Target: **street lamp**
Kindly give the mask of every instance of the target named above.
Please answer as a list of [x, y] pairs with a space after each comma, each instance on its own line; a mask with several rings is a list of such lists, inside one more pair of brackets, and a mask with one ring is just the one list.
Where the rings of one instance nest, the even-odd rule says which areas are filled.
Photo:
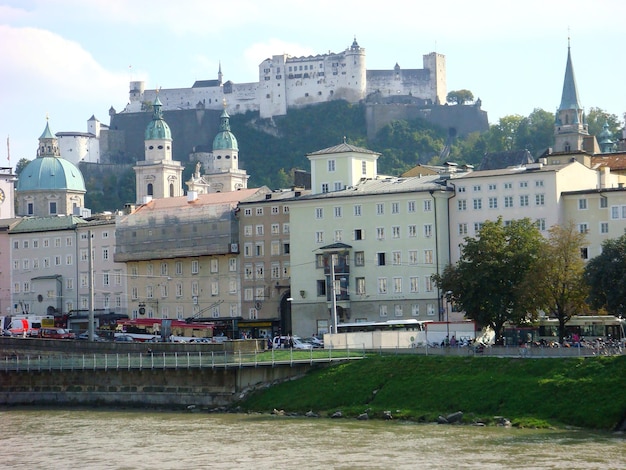
[[449, 336], [450, 331], [449, 330], [449, 311], [451, 300], [452, 291], [448, 291], [444, 294], [445, 296], [446, 302], [445, 306], [446, 318], [447, 336], [449, 342], [450, 337]]

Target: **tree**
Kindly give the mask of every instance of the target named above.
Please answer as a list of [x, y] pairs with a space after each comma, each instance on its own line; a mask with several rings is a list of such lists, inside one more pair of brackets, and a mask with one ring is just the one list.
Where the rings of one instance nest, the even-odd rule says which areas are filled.
[[611, 132], [614, 141], [618, 140], [621, 136], [621, 131], [622, 127], [619, 120], [618, 115], [610, 114], [599, 108], [592, 107], [586, 117], [588, 129], [590, 135], [598, 136], [603, 130], [605, 124], [609, 124], [609, 131]]
[[559, 342], [562, 343], [565, 335], [565, 325], [573, 315], [580, 313], [585, 310], [588, 288], [584, 278], [585, 263], [580, 254], [586, 240], [585, 234], [578, 231], [574, 223], [571, 222], [565, 226], [556, 225], [549, 229], [549, 237], [542, 245], [540, 256], [540, 261], [536, 266], [535, 281], [533, 285], [538, 301], [538, 305], [559, 321]]
[[611, 239], [603, 241], [601, 254], [591, 259], [585, 266], [584, 277], [589, 287], [589, 303], [592, 308], [599, 309], [604, 309], [613, 315], [620, 316], [626, 315], [626, 234], [616, 239]]
[[446, 100], [448, 103], [462, 105], [466, 103], [474, 101], [474, 97], [472, 92], [463, 88], [462, 90], [450, 91], [447, 95]]
[[504, 323], [508, 321], [518, 323], [536, 309], [534, 302], [532, 279], [529, 274], [535, 272], [535, 267], [538, 262], [542, 237], [535, 224], [528, 219], [515, 220], [505, 226], [501, 217], [496, 221], [485, 221], [476, 238], [466, 238], [460, 260], [454, 265], [448, 265], [441, 276], [433, 276], [439, 288], [445, 292], [450, 292], [451, 299], [465, 311], [466, 317], [474, 320], [481, 326], [491, 326], [495, 332], [497, 341], [501, 341], [501, 333]]
[[528, 117], [521, 120], [515, 131], [514, 140], [515, 149], [526, 149], [530, 151], [533, 156], [538, 157], [540, 153], [543, 153], [547, 148], [552, 146], [554, 141], [554, 124], [555, 118], [554, 114], [540, 109], [535, 109]]
[[23, 169], [32, 161], [26, 158], [22, 158], [18, 160], [18, 161], [15, 168], [15, 173], [18, 178], [20, 174], [23, 170]]

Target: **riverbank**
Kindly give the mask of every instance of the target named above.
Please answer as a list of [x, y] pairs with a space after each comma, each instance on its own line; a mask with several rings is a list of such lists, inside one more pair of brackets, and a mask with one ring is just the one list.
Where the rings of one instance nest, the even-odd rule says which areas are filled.
[[626, 417], [626, 356], [555, 359], [523, 359], [519, 358], [371, 355], [367, 359], [313, 370], [303, 377], [253, 392], [237, 403], [238, 409], [245, 411], [271, 412], [275, 410], [305, 415], [308, 411], [320, 416], [331, 416], [340, 410], [343, 416], [355, 418], [367, 412], [368, 417], [385, 419], [387, 411], [393, 418], [422, 422], [436, 422], [439, 416], [446, 416], [459, 411], [463, 413], [462, 423], [496, 424], [502, 416], [518, 427], [548, 427], [571, 426], [602, 430], [624, 429]]

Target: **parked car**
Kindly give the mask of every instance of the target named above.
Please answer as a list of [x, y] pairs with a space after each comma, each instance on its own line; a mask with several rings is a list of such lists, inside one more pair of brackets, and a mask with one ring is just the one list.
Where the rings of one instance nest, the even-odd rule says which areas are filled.
[[[77, 338], [79, 340], [89, 340], [89, 334], [87, 331], [78, 335]], [[95, 333], [94, 332], [93, 339], [93, 340], [98, 342], [105, 341], [107, 341], [102, 337]]]
[[75, 339], [75, 334], [68, 330], [61, 328], [41, 328], [39, 331], [39, 335], [41, 338], [56, 339]]
[[272, 345], [272, 349], [278, 349], [282, 348], [287, 349], [292, 349], [309, 350], [313, 348], [312, 344], [303, 342], [300, 337], [296, 336], [277, 336], [273, 338]]
[[120, 335], [116, 335], [114, 339], [115, 342], [133, 342], [134, 340], [134, 338], [133, 337], [129, 335], [119, 334]]
[[304, 337], [303, 342], [311, 344], [313, 348], [324, 348], [324, 340], [314, 336], [311, 337], [305, 338]]

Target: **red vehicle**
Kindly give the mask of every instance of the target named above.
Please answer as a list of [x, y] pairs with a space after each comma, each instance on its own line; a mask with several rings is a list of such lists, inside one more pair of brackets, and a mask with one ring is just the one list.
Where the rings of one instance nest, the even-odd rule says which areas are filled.
[[75, 339], [75, 334], [69, 331], [62, 328], [42, 328], [39, 334], [41, 338], [56, 339]]

